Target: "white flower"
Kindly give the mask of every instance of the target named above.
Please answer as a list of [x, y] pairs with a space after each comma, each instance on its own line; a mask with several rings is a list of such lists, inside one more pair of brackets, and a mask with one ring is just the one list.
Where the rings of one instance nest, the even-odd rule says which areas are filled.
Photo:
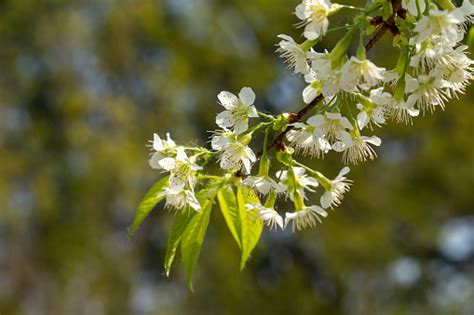
[[464, 69], [468, 69], [472, 71], [471, 66], [474, 61], [467, 56], [469, 47], [465, 45], [461, 45], [449, 51], [445, 52], [442, 57], [443, 57], [437, 65], [442, 66], [453, 69], [461, 68]]
[[370, 91], [370, 97], [369, 97], [371, 101], [380, 106], [385, 106], [389, 104], [391, 99], [393, 99], [392, 95], [390, 93], [386, 92], [385, 92], [383, 87], [381, 87]]
[[464, 51], [469, 48], [467, 46], [463, 45], [445, 55], [444, 61], [444, 65], [440, 65], [433, 71], [443, 78], [443, 84], [446, 89], [447, 95], [448, 97], [457, 96], [458, 93], [464, 93], [464, 91], [474, 76], [474, 66], [473, 68], [474, 61], [468, 57]]
[[341, 70], [340, 87], [344, 90], [348, 92], [352, 92], [356, 91], [360, 88], [366, 90], [371, 87], [379, 83], [384, 77], [385, 68], [378, 67], [368, 59], [359, 59], [353, 56], [350, 60], [345, 63]]
[[229, 128], [234, 127], [234, 132], [237, 134], [244, 132], [248, 129], [248, 121], [249, 117], [258, 117], [257, 109], [253, 105], [255, 98], [255, 94], [252, 89], [248, 87], [241, 88], [241, 90], [238, 97], [231, 93], [223, 90], [218, 96], [219, 102], [226, 110], [217, 115], [216, 120], [217, 125], [223, 128]]
[[473, 78], [473, 70], [470, 66], [469, 69], [464, 68], [460, 68], [450, 71], [446, 71], [445, 78], [443, 81], [443, 84], [446, 89], [447, 95], [448, 97], [457, 96], [458, 93], [463, 93]]
[[350, 172], [350, 167], [344, 167], [339, 173], [336, 178], [329, 182], [330, 186], [321, 197], [320, 201], [323, 208], [327, 208], [331, 207], [332, 208], [341, 204], [343, 198], [345, 193], [349, 191], [352, 181], [344, 176]]
[[300, 45], [295, 42], [292, 37], [287, 35], [281, 34], [277, 36], [282, 39], [278, 44], [279, 48], [277, 50], [282, 58], [284, 58], [289, 67], [294, 70], [295, 73], [301, 73], [305, 75], [309, 72], [310, 68], [307, 61], [306, 56], [306, 52], [302, 49]]
[[186, 184], [189, 184], [189, 187], [194, 188], [196, 181], [196, 177], [195, 172], [202, 169], [202, 167], [194, 163], [194, 159], [188, 158], [183, 147], [178, 147], [176, 151], [176, 158], [166, 158], [162, 159], [159, 163], [162, 168], [167, 171], [170, 171], [171, 173], [169, 180], [169, 188], [177, 192], [181, 191], [185, 188]]
[[311, 69], [315, 74], [315, 79], [323, 80], [326, 79], [334, 74], [332, 67], [332, 61], [330, 53], [327, 50], [323, 53], [319, 53], [311, 50], [307, 52], [307, 57], [311, 62]]
[[463, 22], [454, 15], [446, 11], [435, 10], [431, 9], [429, 15], [425, 15], [417, 24], [413, 30], [417, 33], [415, 36], [415, 42], [420, 43], [424, 41], [433, 35], [440, 35], [442, 41], [453, 43], [457, 42], [461, 40], [463, 36], [459, 26], [457, 25]]
[[318, 206], [310, 206], [298, 211], [292, 212], [286, 212], [285, 227], [292, 221], [292, 231], [305, 229], [309, 227], [313, 227], [316, 225], [317, 221], [321, 223], [322, 222], [320, 217], [326, 217], [327, 213], [324, 209]]
[[324, 138], [315, 134], [315, 126], [307, 125], [303, 123], [296, 123], [292, 125], [295, 127], [287, 133], [286, 137], [297, 150], [303, 152], [303, 154], [309, 154], [318, 158], [322, 155], [326, 153], [331, 150], [331, 146], [329, 142]]
[[360, 111], [357, 117], [358, 126], [361, 129], [365, 128], [370, 122], [374, 123], [377, 127], [385, 123], [384, 106], [388, 102], [384, 100], [392, 95], [388, 94], [390, 93], [385, 92], [383, 87], [378, 88], [370, 91], [370, 98], [372, 102], [368, 104], [361, 104], [359, 103], [355, 105]]
[[400, 78], [400, 76], [396, 68], [392, 70], [386, 71], [384, 74], [383, 82], [394, 88], [395, 88]]
[[370, 145], [380, 146], [382, 140], [376, 136], [367, 137], [359, 135], [350, 136], [350, 138], [345, 138], [341, 141], [337, 142], [333, 145], [333, 149], [339, 152], [343, 152], [343, 162], [346, 164], [352, 163], [352, 164], [356, 165], [360, 162], [366, 161], [369, 159], [373, 160], [377, 155], [374, 149]]
[[398, 123], [402, 122], [406, 124], [412, 123], [412, 118], [419, 116], [419, 110], [415, 108], [412, 103], [409, 107], [405, 101], [406, 100], [398, 100], [388, 92], [381, 93], [377, 93], [371, 94], [371, 99], [374, 103], [378, 104], [384, 108], [384, 114], [386, 118], [390, 118]]
[[166, 206], [174, 208], [178, 210], [183, 209], [187, 204], [192, 208], [197, 211], [201, 211], [201, 206], [194, 193], [192, 190], [184, 190], [176, 191], [171, 188], [166, 188], [159, 196], [166, 196]]
[[253, 151], [246, 145], [239, 141], [236, 135], [227, 130], [223, 130], [223, 131], [213, 136], [211, 143], [212, 148], [217, 151], [222, 152], [219, 158], [220, 163], [220, 167], [225, 170], [229, 170], [236, 171], [242, 165], [244, 166], [244, 170], [248, 175], [251, 170], [251, 165], [256, 161], [256, 157]]
[[248, 186], [252, 188], [258, 193], [262, 195], [266, 195], [273, 189], [274, 189], [278, 192], [282, 192], [283, 189], [281, 185], [276, 182], [275, 180], [268, 176], [248, 176], [243, 182], [243, 184]]
[[322, 92], [323, 96], [327, 98], [331, 98], [339, 93], [341, 89], [341, 82], [342, 74], [340, 70], [337, 70], [332, 73], [334, 74], [330, 76], [324, 81], [323, 86]]
[[322, 89], [322, 85], [321, 81], [317, 79], [317, 76], [315, 72], [311, 69], [309, 73], [305, 75], [305, 81], [310, 84], [306, 86], [302, 93], [303, 99], [303, 101], [307, 104], [311, 103], [319, 94], [321, 94]]
[[364, 107], [364, 106], [360, 103], [356, 105], [357, 107], [360, 111], [358, 115], [357, 114], [357, 119], [358, 125], [361, 130], [365, 128], [370, 122], [372, 122], [377, 126], [379, 126], [385, 123], [384, 110], [385, 109], [381, 106], [377, 106], [373, 108]]
[[420, 71], [424, 72], [430, 71], [433, 67], [443, 64], [445, 65], [450, 62], [448, 54], [453, 51], [453, 43], [443, 41], [441, 37], [436, 35], [434, 35], [421, 42], [416, 43], [413, 38], [410, 42], [415, 45], [415, 54], [411, 57], [410, 62], [410, 66], [415, 68], [416, 72]]
[[419, 1], [420, 9], [420, 15], [421, 13], [422, 15], [426, 8], [426, 5], [425, 0], [402, 0], [402, 7], [407, 10], [408, 10], [409, 13], [416, 17], [418, 14], [417, 6], [416, 2]]
[[256, 210], [258, 211], [258, 218], [262, 220], [264, 224], [272, 230], [277, 228], [278, 225], [282, 230], [284, 228], [283, 223], [283, 218], [272, 208], [268, 208], [258, 203], [254, 203], [256, 204], [246, 204], [247, 211]]
[[304, 199], [305, 197], [305, 189], [311, 192], [315, 191], [311, 188], [315, 188], [319, 186], [319, 184], [317, 180], [309, 176], [305, 175], [305, 169], [301, 167], [293, 167], [293, 171], [295, 176], [294, 181], [289, 178], [287, 170], [279, 171], [276, 173], [276, 177], [280, 180], [280, 184], [283, 188], [283, 190], [286, 194], [288, 196], [293, 200], [293, 194], [296, 190]]
[[341, 5], [333, 4], [328, 0], [303, 0], [303, 2], [297, 6], [295, 12], [298, 18], [303, 21], [302, 24], [306, 26], [304, 32], [305, 37], [310, 40], [314, 40], [321, 36], [324, 36], [327, 31], [329, 25], [328, 16], [332, 13], [340, 8]]
[[158, 134], [154, 133], [154, 138], [152, 142], [152, 147], [155, 151], [152, 155], [149, 161], [150, 168], [151, 167], [155, 169], [162, 169], [161, 165], [159, 163], [162, 159], [166, 157], [168, 152], [171, 149], [175, 148], [176, 146], [175, 142], [172, 140], [169, 133], [166, 134], [167, 138], [167, 140], [161, 139]]
[[411, 108], [415, 106], [424, 113], [427, 111], [433, 112], [438, 105], [444, 110], [444, 104], [447, 99], [446, 93], [443, 90], [444, 85], [442, 80], [439, 76], [431, 75], [420, 75], [416, 79], [407, 75], [407, 81], [405, 89], [406, 93], [412, 93], [408, 96], [407, 103], [407, 107]]
[[310, 117], [307, 121], [308, 124], [315, 127], [315, 136], [327, 138], [326, 139], [331, 142], [335, 141], [344, 137], [347, 133], [346, 129], [352, 130], [353, 126], [346, 117], [344, 117], [339, 113], [335, 113], [327, 112], [323, 115], [320, 114]]
[[[321, 89], [320, 85], [322, 84], [322, 93], [325, 97], [329, 98], [340, 92], [340, 87], [341, 71], [337, 68], [333, 70], [333, 61], [330, 53], [326, 51], [324, 53], [320, 53], [313, 51], [308, 51], [307, 56], [311, 63], [311, 72], [305, 79], [308, 83], [312, 83], [304, 92], [305, 102], [309, 103], [311, 98], [317, 94], [321, 93], [320, 89]], [[315, 90], [310, 90], [312, 88]]]
[[410, 104], [410, 106], [404, 101], [398, 101], [393, 98], [389, 102], [385, 107], [385, 115], [398, 123], [412, 124], [412, 117], [417, 117], [419, 114], [419, 109], [414, 108], [414, 104]]

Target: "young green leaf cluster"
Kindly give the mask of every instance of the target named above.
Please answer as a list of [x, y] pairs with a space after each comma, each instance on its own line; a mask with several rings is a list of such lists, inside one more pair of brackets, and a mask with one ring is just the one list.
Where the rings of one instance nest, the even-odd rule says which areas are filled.
[[[474, 4], [466, 0], [458, 8], [448, 0], [377, 0], [363, 8], [332, 3], [328, 0], [303, 0], [295, 9], [306, 40], [300, 44], [287, 35], [279, 35], [278, 51], [295, 74], [302, 74], [308, 84], [302, 92], [303, 101], [307, 104], [298, 114], [288, 113], [274, 116], [258, 112], [254, 104], [256, 97], [252, 89], [244, 86], [237, 95], [226, 91], [220, 92], [217, 98], [224, 110], [216, 115], [216, 123], [220, 128], [211, 136], [211, 149], [177, 145], [169, 135], [164, 139], [155, 134], [152, 143], [153, 153], [150, 160], [150, 167], [168, 174], [149, 191], [140, 205], [130, 233], [134, 232], [138, 226], [159, 201], [166, 198], [166, 207], [175, 210], [176, 215], [169, 239], [164, 268], [168, 275], [178, 247], [180, 248], [190, 287], [193, 272], [200, 253], [213, 205], [218, 205], [231, 233], [242, 253], [240, 265], [242, 269], [259, 240], [263, 226], [273, 229], [286, 229], [290, 224], [293, 231], [313, 227], [328, 215], [327, 209], [339, 206], [352, 183], [346, 176], [351, 170], [346, 165], [333, 180], [297, 160], [297, 153], [319, 159], [330, 151], [340, 152], [344, 164], [357, 164], [376, 157], [375, 147], [380, 146], [382, 141], [375, 135], [368, 136], [364, 133], [389, 122], [411, 123], [415, 117], [445, 106], [449, 99], [463, 93], [474, 76], [473, 62], [466, 54], [467, 47], [461, 44], [468, 25], [474, 20]], [[388, 30], [393, 36], [393, 45], [400, 55], [394, 69], [389, 70], [377, 66], [365, 54]], [[327, 33], [339, 29], [347, 30], [331, 51], [317, 52], [314, 47]], [[344, 9], [356, 12], [352, 24], [330, 28], [329, 18]], [[295, 208], [283, 216], [276, 208], [277, 198], [290, 199]], [[257, 155], [252, 148], [252, 142], [258, 135], [264, 138], [262, 149]], [[308, 194], [315, 192], [321, 190], [319, 205], [308, 204]], [[212, 175], [206, 165], [213, 159], [219, 162], [220, 172]], [[349, 56], [349, 48], [354, 41], [358, 47], [355, 55]], [[250, 125], [250, 119], [260, 121]], [[310, 117], [303, 121], [306, 115], [311, 113]]]

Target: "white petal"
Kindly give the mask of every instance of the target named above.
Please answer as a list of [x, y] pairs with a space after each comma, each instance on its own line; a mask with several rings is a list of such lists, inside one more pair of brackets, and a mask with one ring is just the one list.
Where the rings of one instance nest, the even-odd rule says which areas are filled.
[[325, 119], [324, 116], [320, 115], [315, 115], [311, 117], [307, 120], [307, 122], [308, 124], [313, 126], [318, 127], [324, 124], [325, 123]]
[[319, 182], [315, 179], [314, 178], [305, 176], [306, 177], [301, 178], [300, 181], [301, 186], [309, 190], [308, 187], [317, 187], [319, 186]]
[[235, 122], [235, 118], [233, 114], [229, 111], [223, 111], [216, 116], [216, 120], [215, 120], [217, 125], [222, 128], [232, 127], [233, 126]]
[[250, 160], [250, 161], [254, 162], [256, 161], [256, 157], [253, 151], [248, 147], [247, 146], [244, 150], [247, 156]]
[[251, 163], [249, 159], [244, 158], [243, 160], [242, 158], [242, 161], [244, 168], [246, 174], [250, 174], [251, 170]]
[[247, 119], [240, 119], [235, 122], [234, 130], [235, 134], [240, 134], [248, 130], [248, 123]]
[[297, 217], [298, 216], [297, 212], [286, 212], [285, 215], [286, 219], [292, 220], [293, 219]]
[[193, 163], [191, 163], [190, 166], [191, 170], [194, 171], [202, 170], [203, 168], [203, 167]]
[[349, 132], [345, 131], [341, 131], [339, 134], [339, 138], [347, 147], [351, 146], [353, 141], [352, 142], [352, 137]]
[[176, 144], [171, 138], [170, 133], [165, 134], [167, 135], [167, 145], [170, 147], [175, 147], [176, 145]]
[[337, 152], [341, 152], [345, 150], [348, 146], [342, 141], [338, 141], [333, 144], [332, 145], [332, 149]]
[[307, 86], [306, 86], [302, 93], [304, 103], [308, 104], [312, 102], [318, 95], [319, 94], [317, 90], [313, 88], [311, 84]]
[[296, 176], [301, 176], [305, 174], [305, 172], [306, 172], [304, 168], [300, 167], [295, 167], [294, 166], [293, 171]]
[[235, 157], [232, 153], [229, 153], [229, 151], [224, 151], [224, 152], [221, 157], [220, 165], [222, 169], [226, 170], [230, 170], [236, 168], [238, 165], [240, 161], [240, 160]]
[[322, 208], [318, 206], [311, 206], [310, 209], [315, 212], [316, 212], [320, 215], [324, 217], [327, 217], [328, 213]]
[[350, 168], [346, 166], [347, 167], [345, 167], [342, 169], [341, 170], [337, 176], [337, 178], [340, 178], [344, 176], [350, 172]]
[[177, 155], [176, 159], [182, 162], [187, 162], [188, 160], [187, 154], [185, 153], [185, 149], [182, 147], [180, 147], [176, 149]]
[[249, 112], [248, 116], [251, 117], [255, 118], [260, 116], [258, 116], [257, 108], [256, 110], [255, 106], [249, 106]]
[[266, 195], [267, 195], [272, 187], [272, 184], [268, 181], [264, 179], [263, 179], [255, 182], [255, 186], [256, 188], [261, 194]]
[[362, 111], [358, 114], [357, 119], [358, 125], [360, 129], [364, 129], [370, 121], [370, 118], [365, 111]]
[[195, 196], [192, 192], [187, 190], [186, 192], [185, 190], [186, 198], [187, 202], [189, 206], [190, 206], [195, 210], [199, 212], [201, 210], [201, 206], [199, 202]]
[[160, 152], [164, 150], [164, 147], [163, 142], [159, 136], [158, 134], [154, 133], [153, 149]]
[[342, 126], [347, 129], [351, 130], [353, 129], [353, 125], [350, 122], [346, 117], [341, 117], [340, 120]]
[[213, 136], [211, 142], [211, 146], [213, 150], [221, 151], [222, 150], [224, 146], [225, 146], [232, 142], [231, 141], [229, 138], [221, 136]]
[[326, 114], [325, 114], [328, 119], [335, 120], [340, 120], [342, 116], [341, 115], [340, 113], [327, 112]]
[[177, 176], [171, 176], [169, 180], [169, 185], [168, 192], [175, 195], [180, 193], [184, 188], [186, 184], [186, 179], [181, 178]]
[[283, 222], [283, 218], [279, 215], [278, 214], [275, 218], [276, 222], [277, 222], [278, 226], [280, 226], [281, 229], [284, 229]]
[[228, 110], [232, 109], [236, 107], [238, 102], [238, 98], [234, 94], [227, 91], [223, 91], [219, 93], [218, 98], [222, 106], [223, 106]]
[[414, 109], [409, 109], [407, 110], [410, 116], [415, 117], [417, 117], [418, 116], [420, 111], [417, 109], [416, 109], [412, 108]]
[[292, 37], [285, 34], [281, 34], [277, 35], [277, 37], [283, 39], [284, 41], [293, 42], [294, 42], [294, 41]]
[[372, 144], [376, 146], [380, 146], [382, 142], [382, 141], [379, 137], [375, 136], [371, 136], [373, 137], [361, 137], [365, 140], [364, 141]]
[[239, 94], [239, 97], [242, 103], [246, 105], [253, 105], [254, 102], [256, 97], [255, 94], [252, 89], [248, 87], [243, 87], [245, 88], [242, 88]]
[[406, 85], [405, 87], [405, 91], [406, 93], [410, 93], [418, 89], [419, 88], [419, 84], [417, 80], [407, 75]]
[[295, 13], [297, 17], [301, 20], [305, 20], [306, 19], [305, 12], [305, 8], [304, 4], [299, 4], [295, 9]]
[[151, 157], [149, 161], [149, 164], [151, 168], [158, 169], [162, 169], [161, 164], [160, 166], [159, 161], [163, 159], [164, 156], [160, 153], [159, 152], [155, 152]]
[[167, 171], [173, 170], [177, 165], [175, 159], [171, 158], [165, 158], [163, 159], [162, 159], [158, 162], [161, 167]]

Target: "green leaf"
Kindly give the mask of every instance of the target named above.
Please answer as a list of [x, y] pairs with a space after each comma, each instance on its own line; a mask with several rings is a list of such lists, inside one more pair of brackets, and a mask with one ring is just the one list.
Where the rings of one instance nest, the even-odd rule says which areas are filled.
[[260, 202], [259, 198], [254, 194], [252, 190], [248, 189], [243, 190], [238, 186], [237, 193], [237, 200], [238, 206], [242, 229], [241, 232], [242, 255], [241, 256], [240, 269], [243, 270], [247, 261], [249, 258], [251, 253], [257, 244], [263, 229], [263, 222], [257, 218], [256, 210], [249, 211], [245, 208], [245, 204], [261, 203]]
[[240, 248], [242, 248], [241, 243], [241, 226], [240, 215], [238, 211], [236, 198], [235, 197], [234, 192], [231, 186], [226, 186], [221, 188], [218, 192], [217, 196], [221, 211], [223, 215], [227, 225], [232, 235]]
[[160, 201], [164, 199], [164, 196], [158, 197], [158, 195], [162, 192], [164, 188], [168, 183], [169, 176], [167, 176], [162, 179], [153, 185], [151, 189], [147, 192], [139, 205], [134, 221], [130, 227], [128, 234], [129, 238], [132, 236], [142, 222], [149, 214]]
[[181, 251], [183, 262], [187, 275], [187, 282], [190, 289], [193, 290], [192, 285], [192, 278], [200, 253], [209, 221], [212, 207], [216, 193], [207, 191], [203, 198], [199, 199], [202, 205], [201, 211], [195, 214], [187, 226], [181, 240]]
[[177, 248], [181, 241], [186, 228], [193, 217], [197, 213], [188, 207], [184, 211], [180, 211], [177, 213], [169, 236], [164, 265], [166, 276], [168, 276], [176, 253]]
[[256, 219], [257, 215], [256, 210], [249, 211], [245, 208], [245, 204], [260, 203], [259, 198], [254, 194], [252, 190], [247, 189], [243, 190], [238, 186], [236, 196], [231, 186], [227, 186], [220, 189], [217, 195], [220, 207], [228, 227], [241, 250], [242, 255], [240, 265], [241, 271], [245, 266], [246, 262], [259, 240], [263, 227], [261, 220]]

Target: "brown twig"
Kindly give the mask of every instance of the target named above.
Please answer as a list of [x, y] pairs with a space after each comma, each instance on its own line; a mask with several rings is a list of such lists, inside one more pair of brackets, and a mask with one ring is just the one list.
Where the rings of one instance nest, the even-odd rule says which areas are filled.
[[[393, 13], [388, 20], [383, 22], [380, 28], [373, 37], [369, 40], [365, 46], [367, 51], [371, 50], [378, 41], [382, 38], [385, 33], [389, 30], [393, 33], [396, 33], [397, 28], [395, 22], [395, 17], [398, 11], [401, 7], [401, 0], [392, 0]], [[290, 120], [290, 123], [294, 123], [299, 121], [318, 105], [324, 98], [321, 93], [320, 95], [294, 115], [295, 118]], [[284, 148], [284, 140], [287, 133], [295, 127], [290, 125], [282, 132], [267, 146], [267, 150], [277, 147], [279, 149]], [[257, 156], [261, 156], [261, 152], [259, 152]]]

